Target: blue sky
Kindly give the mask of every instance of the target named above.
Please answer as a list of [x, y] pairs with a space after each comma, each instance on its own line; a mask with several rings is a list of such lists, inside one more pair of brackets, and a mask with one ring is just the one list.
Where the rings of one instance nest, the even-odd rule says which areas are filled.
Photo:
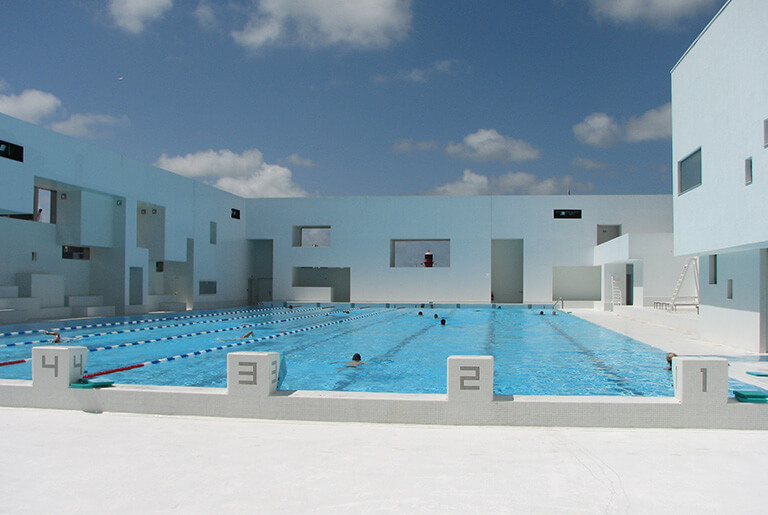
[[148, 0], [58, 0], [54, 2], [4, 0], [0, 41], [6, 57], [0, 71], [0, 111], [248, 197], [267, 196], [549, 194], [648, 194], [671, 192], [670, 70], [725, 0]]

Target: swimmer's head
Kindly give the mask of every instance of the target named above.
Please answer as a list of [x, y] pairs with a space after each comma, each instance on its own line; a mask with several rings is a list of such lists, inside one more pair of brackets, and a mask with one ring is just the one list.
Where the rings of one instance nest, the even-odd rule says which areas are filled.
[[353, 356], [352, 361], [361, 361], [361, 355], [359, 353], [355, 353]]
[[446, 325], [446, 321], [445, 319], [441, 319], [441, 325]]

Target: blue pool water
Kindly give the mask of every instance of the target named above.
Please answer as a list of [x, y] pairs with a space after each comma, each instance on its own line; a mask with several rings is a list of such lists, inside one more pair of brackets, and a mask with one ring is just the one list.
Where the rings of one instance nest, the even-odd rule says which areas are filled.
[[[304, 307], [190, 313], [174, 316], [112, 319], [86, 323], [86, 327], [49, 324], [31, 333], [14, 334], [6, 328], [0, 336], [0, 363], [30, 358], [32, 346], [51, 343], [40, 329], [59, 329], [65, 344], [88, 346], [87, 373], [95, 373], [141, 363], [146, 366], [99, 377], [120, 383], [187, 386], [226, 387], [226, 353], [237, 351], [276, 351], [286, 358], [288, 373], [281, 386], [287, 390], [332, 390], [409, 393], [446, 393], [446, 358], [452, 355], [493, 355], [495, 359], [495, 394], [547, 395], [673, 396], [672, 376], [666, 368], [665, 352], [564, 313], [539, 315], [539, 309], [509, 308], [500, 309], [358, 308], [349, 309]], [[31, 379], [31, 366], [28, 362], [0, 367], [0, 379]], [[357, 352], [367, 364], [354, 368], [343, 365]], [[239, 338], [251, 330], [253, 335], [245, 339]]]

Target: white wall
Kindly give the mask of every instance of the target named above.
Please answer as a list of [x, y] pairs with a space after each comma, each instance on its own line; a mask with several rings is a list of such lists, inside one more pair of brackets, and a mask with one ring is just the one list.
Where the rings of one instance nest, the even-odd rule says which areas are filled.
[[[768, 218], [768, 151], [763, 144], [763, 123], [768, 117], [768, 34], [766, 27], [768, 4], [765, 0], [733, 0], [724, 8], [672, 71], [673, 161], [674, 220], [675, 224], [675, 254], [695, 255], [716, 252], [721, 249], [747, 246], [768, 247], [768, 224], [755, 222]], [[702, 148], [702, 185], [678, 196], [677, 163], [698, 149]], [[754, 175], [753, 184], [745, 185], [744, 174], [745, 158], [753, 158]]]
[[[523, 303], [552, 302], [554, 267], [593, 266], [593, 250], [597, 240], [597, 225], [620, 224], [625, 232], [671, 232], [671, 200], [669, 196], [527, 196], [489, 197], [372, 197], [349, 198], [259, 199], [250, 200], [247, 237], [251, 239], [274, 239], [274, 300], [327, 300], [329, 294], [321, 289], [295, 288], [291, 286], [293, 267], [351, 267], [351, 301], [465, 302], [488, 303], [491, 291], [491, 239], [523, 239], [524, 261]], [[390, 243], [391, 239], [450, 239], [450, 268], [390, 268]], [[293, 226], [331, 226], [331, 247], [292, 247]], [[554, 219], [554, 209], [582, 209], [582, 219]]]

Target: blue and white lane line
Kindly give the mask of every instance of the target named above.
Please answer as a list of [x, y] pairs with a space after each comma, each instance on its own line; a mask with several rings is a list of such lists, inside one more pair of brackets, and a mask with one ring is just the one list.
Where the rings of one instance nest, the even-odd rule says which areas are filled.
[[[324, 313], [317, 313], [273, 321], [268, 321], [250, 324], [246, 326], [238, 326], [198, 332], [167, 336], [138, 341], [134, 342], [130, 342], [95, 348], [89, 348], [88, 351], [93, 352], [122, 348], [163, 341], [167, 341], [185, 338], [225, 332], [241, 329], [279, 323], [283, 323], [298, 320], [317, 317], [323, 315]], [[29, 361], [33, 358], [28, 358], [15, 360], [4, 362], [0, 362], [0, 367], [24, 363]], [[101, 334], [113, 334], [121, 332], [131, 332], [141, 330], [141, 329], [126, 330], [113, 332], [103, 333]], [[333, 311], [326, 311], [325, 313], [331, 313]], [[179, 324], [182, 325], [190, 325], [188, 324]]]
[[300, 328], [271, 335], [234, 342], [233, 343], [164, 358], [157, 359], [135, 364], [98, 372], [83, 375], [83, 379], [87, 379], [99, 376], [142, 367], [155, 364], [163, 363], [200, 355], [212, 352], [265, 341], [281, 337], [329, 326], [382, 314], [392, 310], [386, 310], [384, 311], [378, 311], [332, 321], [321, 324]]
[[[158, 322], [169, 320], [181, 320], [195, 318], [202, 318], [233, 314], [250, 313], [275, 309], [276, 308], [257, 308], [246, 310], [236, 310], [232, 311], [170, 317], [163, 317], [151, 319], [132, 320], [128, 321], [106, 322], [94, 324], [89, 324], [48, 329], [38, 329], [0, 333], [0, 337], [25, 335], [26, 334], [38, 334], [47, 331], [58, 331], [88, 329], [102, 327], [129, 325]], [[320, 308], [293, 308], [296, 309], [322, 309]]]
[[[108, 331], [78, 336], [77, 340], [110, 335], [119, 334], [177, 327], [181, 327], [201, 324], [220, 323], [236, 320], [251, 318], [252, 314], [213, 320], [200, 320], [168, 325], [136, 328]], [[37, 344], [50, 342], [50, 339], [37, 340], [0, 344], [0, 348]], [[277, 323], [281, 321], [255, 322], [250, 325], [260, 325], [266, 323]], [[316, 311], [321, 308], [308, 308], [300, 311]], [[111, 324], [96, 324], [91, 327], [101, 327]], [[50, 332], [59, 331], [64, 329], [54, 329], [52, 330], [45, 330]], [[274, 314], [283, 314], [290, 311], [277, 312]], [[147, 322], [159, 321], [157, 320], [152, 320]]]

